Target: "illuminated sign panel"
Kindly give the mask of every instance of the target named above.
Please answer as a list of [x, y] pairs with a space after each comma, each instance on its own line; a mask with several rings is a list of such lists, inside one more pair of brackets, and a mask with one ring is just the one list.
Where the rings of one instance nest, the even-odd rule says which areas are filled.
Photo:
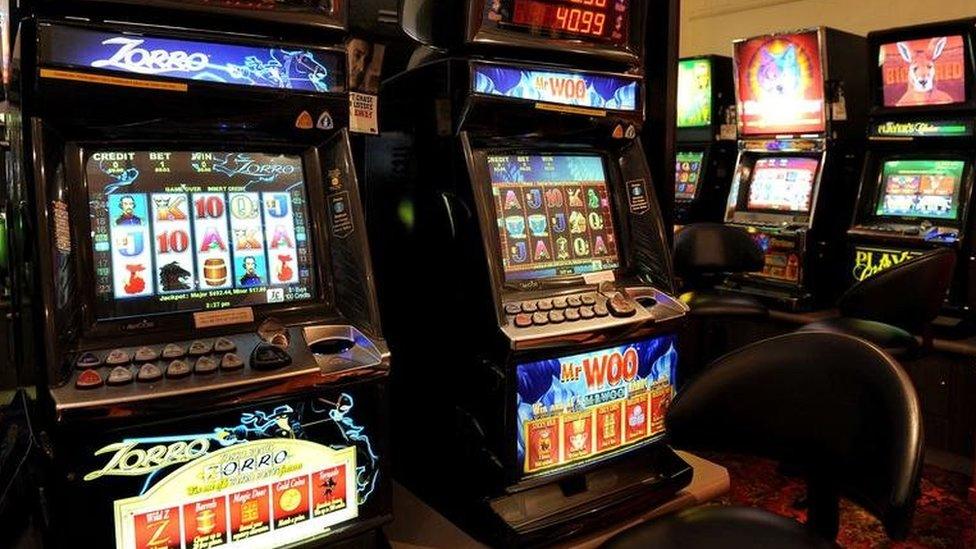
[[[86, 472], [80, 479], [111, 495], [116, 549], [184, 549], [221, 546], [233, 549], [287, 546], [327, 536], [336, 526], [370, 513], [368, 504], [380, 480], [379, 458], [370, 439], [370, 430], [356, 416], [353, 395], [343, 392], [333, 399], [298, 400], [267, 408], [236, 412], [237, 419], [188, 427], [188, 431], [156, 431], [147, 436], [112, 439], [91, 447], [91, 459], [82, 458]], [[92, 528], [102, 528], [101, 517], [91, 516]]]
[[486, 95], [590, 108], [627, 111], [638, 110], [639, 79], [612, 75], [564, 71], [541, 70], [489, 64], [475, 64], [473, 71], [473, 92]]
[[705, 59], [680, 60], [678, 69], [677, 124], [678, 128], [707, 126], [711, 124], [712, 110], [712, 85], [711, 62]]
[[825, 130], [825, 108], [824, 78], [819, 49], [818, 32], [812, 31], [805, 33], [759, 37], [735, 43], [735, 62], [737, 74], [739, 131], [742, 135], [819, 133]]
[[883, 84], [883, 102], [885, 107], [903, 107], [954, 104], [966, 102], [966, 60], [964, 40], [961, 35], [955, 35], [897, 42], [882, 45], [878, 54]]
[[753, 274], [765, 277], [793, 283], [798, 282], [801, 276], [803, 267], [800, 253], [795, 240], [781, 238], [773, 234], [758, 231], [750, 234], [764, 254], [764, 263], [762, 271]]
[[871, 129], [872, 136], [887, 137], [966, 137], [974, 135], [974, 125], [972, 120], [931, 120], [927, 121], [908, 122], [884, 121], [875, 123]]
[[538, 473], [576, 462], [589, 460], [654, 439], [664, 433], [664, 416], [673, 394], [677, 357], [675, 336], [667, 335], [604, 349], [517, 365], [517, 408], [518, 428], [517, 455], [526, 474]]
[[230, 84], [249, 87], [283, 89], [319, 93], [343, 92], [345, 88], [345, 54], [336, 51], [280, 46], [244, 45], [166, 38], [115, 32], [105, 32], [65, 26], [42, 26], [41, 64], [101, 70], [132, 75], [209, 83]]
[[145, 549], [165, 547], [264, 547], [301, 541], [320, 535], [327, 527], [358, 517], [358, 501], [356, 495], [356, 449], [350, 445], [339, 450], [307, 441], [283, 438], [249, 442], [221, 449], [185, 465], [159, 482], [144, 494], [115, 502], [116, 547], [120, 549]]
[[855, 248], [855, 255], [852, 275], [855, 281], [860, 282], [885, 270], [922, 254], [922, 251], [914, 250], [901, 250], [889, 248], [863, 247], [859, 246]]

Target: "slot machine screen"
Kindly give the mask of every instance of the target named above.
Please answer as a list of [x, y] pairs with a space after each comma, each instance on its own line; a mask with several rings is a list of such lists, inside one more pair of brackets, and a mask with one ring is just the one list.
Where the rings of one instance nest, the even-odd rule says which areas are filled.
[[819, 164], [819, 159], [806, 157], [772, 157], [758, 159], [752, 170], [752, 176], [749, 184], [747, 208], [751, 211], [764, 211], [806, 213], [810, 210], [814, 185]]
[[571, 37], [620, 45], [626, 44], [629, 38], [629, 9], [630, 0], [490, 0], [485, 2], [485, 24], [520, 29], [534, 34]]
[[678, 128], [709, 126], [712, 121], [712, 90], [711, 63], [706, 59], [689, 59], [679, 61], [678, 72], [677, 122]]
[[210, 310], [239, 306], [299, 302], [318, 296], [313, 271], [306, 186], [302, 158], [296, 155], [237, 152], [146, 150], [98, 150], [86, 157], [85, 172], [88, 187], [95, 279], [96, 315], [100, 320], [183, 311]]
[[959, 212], [959, 198], [965, 164], [963, 160], [890, 160], [883, 163], [880, 178], [881, 194], [877, 204], [876, 215], [890, 217], [925, 218], [943, 220], [956, 220]]
[[614, 269], [619, 266], [616, 236], [607, 182], [607, 174], [603, 159], [595, 155], [489, 155], [488, 160], [492, 193], [496, 213], [504, 271], [508, 280], [543, 278], [583, 274]]
[[963, 35], [952, 35], [888, 43], [880, 46], [879, 59], [883, 88], [883, 103], [885, 107], [903, 107], [959, 104], [967, 101], [966, 49]]
[[703, 166], [704, 152], [700, 151], [686, 151], [676, 153], [675, 190], [675, 197], [679, 200], [691, 200], [695, 198], [697, 190], [700, 185], [701, 174]]
[[735, 57], [739, 131], [745, 135], [821, 133], [826, 128], [824, 79], [817, 30], [804, 33], [764, 36], [734, 43]]

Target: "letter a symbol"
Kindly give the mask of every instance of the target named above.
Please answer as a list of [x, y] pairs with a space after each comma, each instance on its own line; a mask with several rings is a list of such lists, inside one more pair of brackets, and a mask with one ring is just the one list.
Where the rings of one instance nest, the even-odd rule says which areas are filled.
[[517, 209], [518, 211], [522, 209], [515, 192], [511, 190], [506, 192], [505, 204], [504, 206], [506, 210]]
[[226, 251], [226, 246], [218, 231], [214, 228], [210, 226], [207, 230], [202, 240], [200, 248], [200, 252], [206, 252], [216, 250]]
[[594, 250], [594, 255], [603, 255], [607, 254], [607, 249], [602, 236], [597, 236], [595, 241]]
[[551, 258], [551, 256], [544, 242], [540, 241], [536, 244], [534, 261], [540, 261], [547, 260]]
[[280, 226], [277, 228], [270, 245], [271, 249], [276, 249], [280, 247], [283, 241], [288, 248], [293, 248], [294, 246], [284, 227]]

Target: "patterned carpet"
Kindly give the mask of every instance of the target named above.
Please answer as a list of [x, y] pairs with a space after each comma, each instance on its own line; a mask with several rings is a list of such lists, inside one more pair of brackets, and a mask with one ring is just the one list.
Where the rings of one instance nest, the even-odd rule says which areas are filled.
[[[847, 549], [956, 549], [976, 548], [976, 508], [967, 502], [966, 495], [970, 480], [968, 476], [943, 470], [932, 466], [926, 466], [923, 473], [922, 490], [909, 539], [903, 542], [892, 542], [888, 540], [879, 522], [860, 508], [846, 501], [842, 504], [839, 543]], [[720, 503], [758, 507], [802, 521], [805, 517], [805, 511], [793, 508], [793, 503], [804, 494], [803, 485], [797, 480], [783, 477], [772, 462], [752, 458], [724, 455], [715, 455], [708, 458], [728, 468], [731, 476], [731, 491]]]

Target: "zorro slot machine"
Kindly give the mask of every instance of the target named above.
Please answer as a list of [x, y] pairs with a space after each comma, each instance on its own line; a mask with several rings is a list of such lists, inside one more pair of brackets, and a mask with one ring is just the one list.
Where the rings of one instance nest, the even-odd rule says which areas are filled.
[[959, 258], [944, 311], [953, 324], [971, 317], [972, 300], [976, 297], [976, 263], [973, 259], [973, 220], [971, 205], [974, 163], [976, 156], [976, 100], [973, 49], [976, 21], [970, 19], [871, 32], [868, 37], [874, 63], [872, 74], [873, 103], [869, 125], [868, 146], [854, 220], [848, 234], [852, 246], [853, 262], [849, 262], [849, 281], [860, 281], [929, 249], [944, 247], [957, 250]]
[[725, 222], [749, 230], [766, 255], [763, 271], [730, 277], [725, 284], [727, 288], [752, 294], [786, 310], [804, 310], [831, 303], [843, 286], [843, 235], [854, 204], [863, 147], [863, 132], [866, 113], [867, 49], [865, 38], [825, 27], [794, 32], [761, 36], [735, 42], [734, 56], [739, 137], [739, 156], [726, 207]]
[[291, 546], [345, 540], [368, 543], [389, 514], [385, 412], [389, 352], [382, 336], [348, 130], [344, 12], [336, 11], [326, 27], [312, 26], [318, 41], [282, 38], [305, 35], [286, 25], [256, 25], [260, 17], [235, 2], [246, 18], [217, 9], [206, 28], [191, 29], [187, 13], [172, 10], [179, 2], [143, 3], [137, 18], [133, 7], [83, 2], [40, 4], [19, 24], [14, 142], [20, 201], [16, 255], [25, 280], [18, 318], [25, 343], [22, 361], [37, 365], [37, 407], [43, 443], [42, 524], [50, 546], [155, 548]]
[[[385, 81], [382, 90], [384, 133], [371, 149], [366, 187], [384, 319], [397, 362], [393, 390], [398, 479], [427, 502], [480, 538], [498, 544], [540, 544], [611, 523], [615, 518], [669, 496], [690, 480], [690, 468], [666, 445], [663, 418], [675, 386], [677, 362], [675, 335], [687, 309], [674, 299], [667, 239], [639, 133], [643, 121], [645, 84], [639, 67], [646, 2], [617, 0], [590, 3], [516, 0], [512, 2], [469, 2], [460, 10], [441, 3], [407, 6], [404, 12], [428, 15], [407, 33], [444, 49], [420, 47], [409, 70]], [[460, 29], [454, 42], [437, 42], [438, 32]]]
[[711, 55], [681, 59], [678, 65], [677, 114], [676, 119], [677, 128], [675, 162], [675, 226], [698, 222], [721, 222], [736, 161], [735, 95], [733, 89], [732, 58]]

